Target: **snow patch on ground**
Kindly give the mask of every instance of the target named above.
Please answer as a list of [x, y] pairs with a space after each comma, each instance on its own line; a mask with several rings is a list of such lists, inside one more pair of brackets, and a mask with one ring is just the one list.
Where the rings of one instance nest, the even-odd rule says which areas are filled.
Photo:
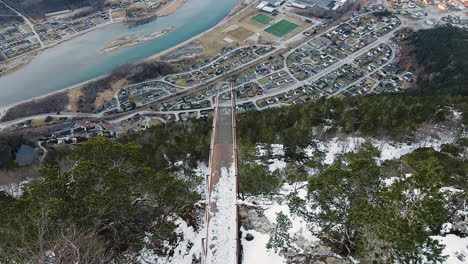
[[18, 183], [12, 183], [5, 185], [0, 185], [0, 191], [4, 192], [17, 199], [22, 196], [26, 185], [33, 179], [31, 178], [30, 178]]
[[400, 181], [407, 179], [412, 176], [412, 173], [408, 173], [401, 177], [392, 177], [385, 179], [382, 180], [385, 186], [388, 187], [389, 187], [395, 183], [395, 182]]
[[281, 256], [273, 250], [267, 250], [266, 246], [270, 238], [269, 234], [263, 234], [258, 232], [254, 230], [246, 230], [242, 226], [241, 228], [242, 234], [251, 233], [255, 238], [251, 241], [247, 241], [244, 236], [241, 241], [243, 248], [243, 264], [285, 264], [286, 260]]
[[359, 137], [347, 137], [345, 140], [334, 138], [331, 140], [324, 142], [325, 141], [314, 140], [316, 147], [310, 146], [305, 149], [306, 156], [312, 157], [315, 151], [325, 152], [325, 156], [324, 163], [329, 165], [333, 163], [337, 155], [349, 152], [353, 152], [357, 150], [361, 144], [367, 141], [363, 138]]
[[452, 193], [452, 194], [454, 193], [463, 192], [463, 190], [453, 187], [449, 186], [444, 187], [440, 188], [440, 192], [445, 193]]
[[[174, 249], [174, 255], [170, 257], [165, 257], [159, 256], [151, 249], [145, 248], [141, 250], [139, 255], [137, 259], [137, 263], [144, 264], [192, 264], [193, 257], [200, 259], [202, 250], [201, 240], [205, 233], [203, 228], [198, 231], [194, 230], [193, 226], [189, 226], [185, 221], [181, 219], [177, 219], [175, 222], [178, 226], [175, 231], [177, 233], [180, 240], [177, 243], [177, 245]], [[148, 238], [144, 239], [148, 241]]]
[[201, 177], [202, 181], [202, 184], [198, 185], [196, 190], [201, 196], [203, 201], [204, 200], [206, 199], [206, 189], [207, 187], [206, 180], [210, 172], [210, 170], [207, 165], [207, 164], [200, 162], [199, 162], [197, 167], [193, 172], [196, 176]]
[[[276, 225], [276, 214], [280, 212], [284, 214], [290, 219], [292, 223], [292, 227], [289, 231], [289, 235], [293, 238], [300, 239], [304, 239], [309, 242], [317, 242], [320, 240], [311, 233], [306, 221], [301, 217], [291, 213], [288, 205], [286, 200], [281, 202], [277, 199], [265, 210], [264, 214], [273, 225]], [[301, 182], [303, 183], [289, 184], [287, 183], [283, 185], [279, 191], [279, 195], [285, 197], [294, 192], [295, 187], [296, 188], [297, 196], [303, 200], [307, 195], [307, 190], [305, 187], [307, 186], [307, 182]], [[312, 227], [316, 230], [319, 227]], [[312, 209], [306, 208], [310, 211]]]
[[[270, 172], [274, 172], [274, 171], [283, 169], [285, 168], [287, 164], [284, 160], [284, 146], [281, 144], [272, 144], [268, 146], [264, 144], [260, 144], [256, 146], [256, 155], [258, 158], [267, 157], [275, 157], [267, 160], [268, 167]], [[263, 164], [263, 162], [259, 160], [255, 161], [259, 164]], [[269, 147], [270, 151], [269, 153], [268, 149]]]
[[283, 160], [285, 159], [271, 159], [267, 161], [269, 162], [268, 167], [270, 172], [275, 172], [273, 171], [284, 169], [287, 165], [287, 163]]
[[[270, 145], [271, 153], [269, 154], [276, 156], [284, 156], [284, 148], [282, 144], [272, 144]], [[266, 156], [270, 153], [268, 153], [268, 148], [266, 145], [262, 144], [256, 147], [257, 155], [260, 156]]]
[[[264, 197], [265, 196], [249, 197], [244, 203], [258, 208], [262, 210], [264, 215], [274, 227], [276, 224], [277, 213], [281, 212], [290, 219], [292, 226], [289, 230], [289, 234], [291, 238], [292, 249], [294, 248], [299, 254], [308, 249], [315, 247], [320, 240], [312, 234], [311, 229], [318, 230], [319, 226], [309, 226], [303, 217], [290, 212], [287, 202], [287, 196], [295, 192], [298, 197], [302, 199], [306, 198], [307, 194], [306, 182], [299, 182], [294, 184], [284, 184], [280, 189], [277, 195]], [[251, 233], [255, 237], [253, 241], [248, 241], [243, 238], [242, 243], [244, 251], [244, 263], [285, 263], [285, 257], [274, 253], [274, 250], [268, 250], [266, 247], [271, 234], [267, 234], [261, 233], [255, 230], [246, 230], [242, 234]], [[311, 210], [309, 207], [305, 209]]]
[[417, 142], [409, 143], [404, 143], [393, 141], [359, 137], [346, 137], [344, 140], [337, 137], [327, 141], [314, 140], [312, 145], [306, 148], [305, 152], [307, 156], [312, 157], [316, 151], [319, 151], [325, 153], [324, 163], [330, 165], [334, 162], [337, 156], [344, 153], [357, 151], [364, 142], [369, 141], [378, 149], [382, 152], [379, 161], [383, 161], [396, 159], [419, 148], [426, 147], [431, 147], [439, 151], [442, 144], [451, 143], [458, 137], [449, 133], [447, 135], [436, 137], [427, 137]]
[[452, 234], [449, 234], [445, 236], [432, 236], [433, 239], [437, 239], [441, 244], [445, 245], [445, 249], [443, 251], [442, 255], [448, 255], [448, 259], [444, 263], [454, 264], [463, 263], [468, 263], [468, 237], [462, 238]]

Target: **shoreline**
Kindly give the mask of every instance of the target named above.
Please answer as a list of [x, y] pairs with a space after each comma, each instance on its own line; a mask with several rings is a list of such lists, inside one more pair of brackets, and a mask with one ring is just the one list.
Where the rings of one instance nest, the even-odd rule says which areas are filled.
[[[231, 11], [220, 21], [215, 25], [208, 29], [172, 47], [160, 52], [154, 54], [150, 57], [134, 61], [132, 62], [134, 63], [150, 61], [159, 58], [180, 48], [188, 44], [194, 40], [198, 38], [207, 32], [211, 31], [225, 23], [237, 14], [232, 14], [231, 12], [241, 5], [243, 4], [243, 0], [239, 0], [239, 3], [231, 9]], [[42, 99], [46, 97], [69, 91], [70, 90], [75, 89], [92, 82], [108, 77], [111, 74], [109, 73], [82, 82], [74, 85], [70, 86], [32, 98], [23, 100], [18, 102], [6, 105], [0, 106], [0, 120], [7, 113], [9, 109], [22, 104], [37, 100]], [[125, 21], [114, 22], [103, 25], [104, 26], [111, 25], [117, 23], [121, 23]], [[253, 2], [246, 6], [246, 8], [257, 2], [253, 0]], [[77, 35], [73, 37], [78, 37]]]
[[[160, 17], [169, 15], [173, 13], [185, 4], [188, 0], [173, 0], [172, 2], [164, 7], [156, 13], [156, 16]], [[167, 11], [165, 10], [168, 9]]]
[[[233, 17], [235, 16], [235, 14], [231, 14], [231, 12], [241, 5], [242, 5], [244, 1], [243, 0], [239, 0], [239, 3], [231, 9], [230, 13], [225, 16], [227, 17], [224, 18], [215, 25], [209, 29], [201, 33], [194, 36], [189, 39], [174, 46], [165, 50], [155, 54], [143, 60], [146, 61], [160, 58], [169, 54], [192, 42], [206, 33], [222, 25], [228, 21]], [[251, 5], [256, 2], [255, 0], [251, 2], [253, 3], [248, 4], [245, 8], [249, 7]]]
[[[78, 33], [74, 35], [69, 36], [56, 42], [51, 43], [37, 49], [28, 52], [19, 56], [8, 59], [4, 61], [0, 62], [0, 65], [6, 65], [14, 60], [23, 59], [24, 61], [28, 60], [28, 63], [22, 63], [19, 67], [15, 66], [8, 69], [6, 71], [0, 72], [0, 78], [7, 75], [17, 71], [26, 66], [30, 63], [38, 56], [42, 53], [57, 46], [58, 45], [74, 39], [83, 35], [102, 28], [113, 25], [126, 23], [125, 19], [111, 19], [111, 21], [83, 31]], [[183, 6], [188, 0], [175, 0], [161, 10], [156, 13], [157, 17], [160, 16], [165, 16], [169, 15], [173, 13]], [[159, 15], [160, 12], [173, 5], [175, 1], [176, 3], [175, 7], [171, 9], [166, 13]], [[2, 106], [0, 106], [0, 111], [2, 110]], [[0, 116], [1, 119], [1, 113]]]
[[[106, 23], [89, 29], [79, 33], [60, 40], [56, 42], [49, 44], [45, 46], [21, 55], [17, 57], [12, 58], [2, 62], [0, 64], [7, 64], [15, 60], [21, 59], [25, 60], [29, 60], [28, 63], [24, 63], [21, 67], [10, 69], [0, 73], [0, 77], [2, 77], [17, 71], [26, 66], [42, 53], [50, 49], [52, 49], [61, 44], [79, 37], [96, 30], [101, 29], [108, 26], [124, 23], [126, 21], [114, 21], [112, 22]], [[1, 111], [1, 106], [0, 109]]]

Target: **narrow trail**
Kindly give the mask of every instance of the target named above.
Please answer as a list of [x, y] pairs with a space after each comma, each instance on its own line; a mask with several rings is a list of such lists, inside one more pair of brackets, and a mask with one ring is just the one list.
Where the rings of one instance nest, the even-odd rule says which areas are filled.
[[236, 122], [236, 116], [235, 97], [231, 86], [231, 98], [227, 99], [222, 99], [219, 94], [221, 87], [231, 85], [228, 83], [222, 83], [218, 91], [215, 113], [213, 120], [213, 129], [211, 142], [210, 159], [209, 165], [210, 171], [207, 181], [206, 226], [206, 237], [203, 244], [204, 246], [203, 252], [204, 258], [202, 263], [207, 264], [217, 264], [221, 263], [230, 264], [238, 264], [240, 256], [238, 210], [237, 205], [238, 189], [237, 166]]

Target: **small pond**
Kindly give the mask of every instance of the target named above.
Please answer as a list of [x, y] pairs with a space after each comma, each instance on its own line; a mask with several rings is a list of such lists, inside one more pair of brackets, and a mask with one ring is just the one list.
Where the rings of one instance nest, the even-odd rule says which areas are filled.
[[28, 145], [24, 144], [20, 147], [20, 148], [16, 154], [16, 163], [21, 166], [25, 166], [30, 164], [37, 159], [38, 155], [35, 149]]

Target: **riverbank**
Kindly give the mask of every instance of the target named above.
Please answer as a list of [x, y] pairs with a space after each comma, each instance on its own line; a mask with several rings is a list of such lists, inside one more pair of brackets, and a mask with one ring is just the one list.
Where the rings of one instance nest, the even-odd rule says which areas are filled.
[[[6, 69], [1, 71], [0, 72], [0, 77], [2, 77], [17, 71], [26, 66], [34, 60], [41, 53], [49, 49], [51, 49], [61, 44], [74, 39], [83, 35], [103, 28], [109, 26], [119, 24], [126, 24], [125, 19], [111, 19], [111, 21], [107, 23], [101, 24], [65, 38], [49, 44], [47, 44], [42, 47], [37, 49], [13, 58], [0, 62], [0, 69]], [[173, 1], [160, 9], [160, 11], [157, 11], [157, 16], [166, 16], [173, 13], [183, 6], [188, 0], [173, 0]], [[154, 39], [161, 36], [156, 37], [141, 41], [128, 46], [138, 45], [137, 44]], [[16, 61], [18, 60], [22, 60], [22, 63], [17, 63], [11, 66], [12, 62]]]
[[[13, 58], [7, 60], [0, 63], [0, 69], [3, 65], [7, 70], [0, 72], [0, 77], [7, 75], [16, 71], [26, 66], [34, 60], [38, 56], [43, 52], [47, 50], [52, 49], [65, 42], [70, 41], [85, 34], [89, 33], [96, 30], [101, 29], [107, 26], [124, 23], [124, 21], [115, 21], [107, 23], [85, 30], [84, 31], [60, 40], [46, 45], [45, 46]], [[21, 66], [17, 66], [9, 67], [6, 65], [16, 60], [23, 60]]]
[[163, 57], [169, 55], [174, 52], [193, 42], [202, 36], [208, 33], [209, 32], [214, 30], [223, 25], [229, 21], [243, 10], [251, 6], [258, 1], [254, 0], [250, 3], [246, 5], [243, 0], [241, 0], [231, 11], [226, 17], [208, 30], [197, 35], [181, 43], [170, 48], [155, 54], [146, 59], [147, 60], [161, 59]]
[[165, 16], [169, 15], [173, 13], [178, 9], [184, 5], [187, 1], [188, 0], [173, 0], [173, 1], [164, 7], [159, 11], [157, 12], [157, 16]]

